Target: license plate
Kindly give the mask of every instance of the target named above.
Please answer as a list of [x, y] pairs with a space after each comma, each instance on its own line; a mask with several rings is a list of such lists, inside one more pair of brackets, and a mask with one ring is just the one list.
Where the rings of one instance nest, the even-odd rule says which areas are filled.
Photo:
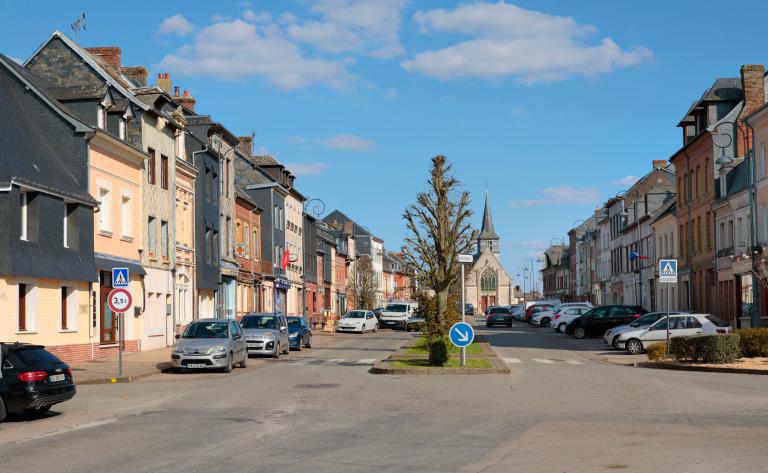
[[204, 368], [207, 366], [204, 364], [188, 364], [187, 366], [190, 368]]
[[64, 381], [65, 379], [65, 374], [55, 374], [57, 375], [53, 375], [49, 376], [50, 383], [51, 382], [57, 382]]
[[258, 348], [262, 345], [259, 343], [247, 343], [247, 347], [250, 348]]
[[388, 321], [384, 323], [388, 324], [386, 325], [393, 325], [394, 323], [395, 322]]

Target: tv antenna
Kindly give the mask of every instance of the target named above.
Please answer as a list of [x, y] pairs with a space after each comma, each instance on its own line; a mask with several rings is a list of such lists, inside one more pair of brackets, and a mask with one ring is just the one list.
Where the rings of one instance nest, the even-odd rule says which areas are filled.
[[86, 29], [86, 19], [84, 11], [74, 22], [70, 24], [73, 34], [73, 38], [76, 42], [76, 36], [78, 31], [82, 29], [84, 32]]

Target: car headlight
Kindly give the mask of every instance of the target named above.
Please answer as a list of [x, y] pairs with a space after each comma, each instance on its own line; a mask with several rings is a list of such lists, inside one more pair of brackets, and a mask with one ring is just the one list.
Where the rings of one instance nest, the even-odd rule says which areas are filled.
[[221, 352], [222, 352], [226, 351], [226, 347], [222, 345], [215, 347], [214, 351]]
[[269, 340], [271, 340], [275, 338], [275, 334], [271, 332], [269, 333], [264, 334], [264, 339]]

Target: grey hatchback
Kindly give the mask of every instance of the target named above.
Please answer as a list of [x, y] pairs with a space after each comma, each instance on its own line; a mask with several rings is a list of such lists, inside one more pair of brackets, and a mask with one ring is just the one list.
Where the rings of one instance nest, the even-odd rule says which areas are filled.
[[221, 369], [227, 373], [231, 372], [234, 364], [238, 363], [241, 368], [246, 368], [248, 360], [245, 338], [238, 322], [230, 319], [200, 319], [188, 325], [182, 334], [176, 336], [177, 342], [171, 354], [171, 363], [173, 371], [178, 373], [183, 369]]
[[288, 323], [285, 316], [281, 314], [265, 313], [250, 313], [242, 317], [241, 322], [247, 342], [247, 352], [251, 355], [269, 355], [277, 359], [282, 354], [288, 354], [290, 349]]

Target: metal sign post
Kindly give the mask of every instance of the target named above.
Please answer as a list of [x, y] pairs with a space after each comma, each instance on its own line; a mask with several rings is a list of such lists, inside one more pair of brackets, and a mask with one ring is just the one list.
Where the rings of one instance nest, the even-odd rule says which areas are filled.
[[123, 288], [115, 288], [108, 294], [108, 305], [111, 311], [117, 314], [118, 346], [118, 376], [122, 376], [123, 368], [124, 331], [124, 314], [132, 307], [132, 297], [129, 291]]
[[[678, 283], [678, 262], [674, 259], [663, 259], [659, 261], [659, 283]], [[667, 293], [666, 324], [666, 356], [670, 357], [670, 317], [669, 319], [670, 311], [670, 292], [668, 288]]]
[[[465, 316], [466, 309], [465, 298], [465, 272], [464, 263], [471, 263], [473, 259], [472, 255], [468, 255], [458, 254], [458, 260], [461, 266], [461, 305], [462, 323], [466, 323]], [[461, 366], [464, 367], [466, 366], [466, 350], [463, 345], [461, 348]]]

